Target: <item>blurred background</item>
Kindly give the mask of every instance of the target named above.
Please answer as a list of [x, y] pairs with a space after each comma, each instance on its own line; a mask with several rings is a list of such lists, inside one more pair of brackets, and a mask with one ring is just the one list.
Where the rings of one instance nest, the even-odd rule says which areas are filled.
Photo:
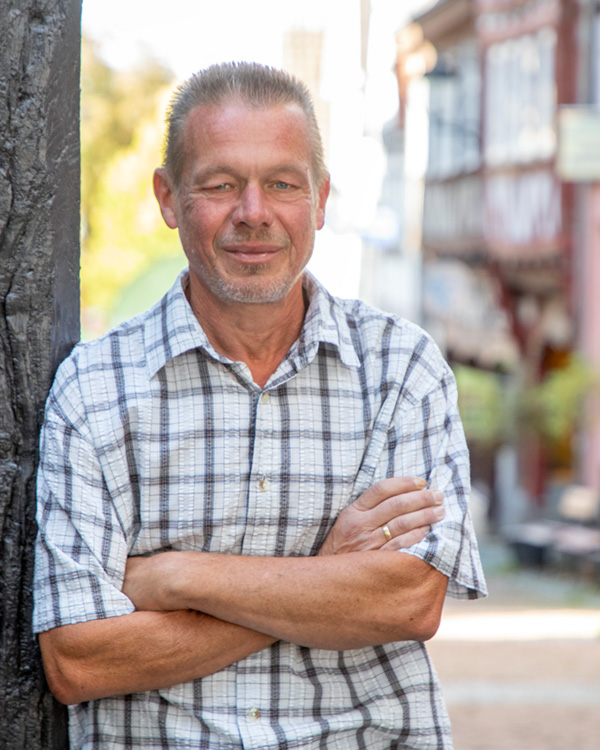
[[319, 235], [310, 268], [336, 295], [358, 298], [418, 322], [433, 335], [456, 373], [464, 424], [472, 456], [473, 510], [491, 594], [486, 603], [450, 603], [431, 649], [449, 700], [457, 750], [598, 750], [600, 743], [600, 8], [596, 0], [305, 0], [301, 2], [172, 0], [167, 5], [149, 0], [84, 0], [82, 76], [82, 337], [91, 338], [150, 306], [169, 288], [184, 262], [176, 234], [163, 225], [151, 191], [151, 173], [160, 162], [164, 111], [176, 83], [207, 64], [227, 60], [251, 60], [286, 68], [310, 85], [323, 133], [332, 182], [326, 225]]

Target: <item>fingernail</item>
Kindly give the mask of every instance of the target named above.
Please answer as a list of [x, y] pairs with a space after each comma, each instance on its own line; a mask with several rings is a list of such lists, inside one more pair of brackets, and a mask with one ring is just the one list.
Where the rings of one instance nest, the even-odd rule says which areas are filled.
[[434, 512], [435, 514], [438, 519], [442, 519], [445, 514], [445, 510], [442, 506], [434, 508]]
[[416, 477], [414, 481], [416, 489], [424, 489], [427, 485], [427, 484], [426, 480], [420, 477]]
[[440, 491], [434, 491], [432, 494], [434, 502], [437, 504], [441, 504], [443, 501], [443, 493]]

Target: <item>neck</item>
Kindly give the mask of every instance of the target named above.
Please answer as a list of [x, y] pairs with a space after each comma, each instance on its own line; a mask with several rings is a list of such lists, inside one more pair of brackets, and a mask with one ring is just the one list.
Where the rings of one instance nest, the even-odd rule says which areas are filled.
[[263, 388], [300, 334], [307, 305], [302, 287], [302, 279], [298, 280], [288, 295], [279, 302], [261, 304], [225, 302], [216, 300], [190, 276], [190, 282], [186, 292], [188, 300], [196, 317], [214, 349], [231, 360], [244, 362], [248, 366], [257, 385]]

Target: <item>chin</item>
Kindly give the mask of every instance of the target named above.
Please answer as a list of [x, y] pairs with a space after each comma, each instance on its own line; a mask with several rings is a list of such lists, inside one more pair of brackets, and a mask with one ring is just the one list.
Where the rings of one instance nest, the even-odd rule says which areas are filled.
[[237, 281], [233, 282], [218, 279], [212, 290], [218, 297], [224, 301], [249, 304], [263, 304], [280, 302], [288, 296], [297, 279], [279, 280], [256, 279], [247, 279], [242, 282]]

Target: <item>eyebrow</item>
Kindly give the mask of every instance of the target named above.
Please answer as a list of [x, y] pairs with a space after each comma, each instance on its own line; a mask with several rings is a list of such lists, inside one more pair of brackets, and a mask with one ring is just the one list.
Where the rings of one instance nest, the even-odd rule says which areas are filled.
[[[209, 179], [214, 176], [219, 175], [230, 175], [234, 176], [238, 175], [238, 170], [228, 165], [214, 165], [199, 169], [197, 173], [192, 176], [195, 182]], [[275, 165], [267, 170], [267, 173], [290, 173], [310, 180], [310, 165], [308, 165], [306, 170], [292, 163]]]
[[223, 174], [236, 174], [232, 167], [218, 165], [199, 169], [193, 176], [194, 181], [208, 179], [214, 175]]

